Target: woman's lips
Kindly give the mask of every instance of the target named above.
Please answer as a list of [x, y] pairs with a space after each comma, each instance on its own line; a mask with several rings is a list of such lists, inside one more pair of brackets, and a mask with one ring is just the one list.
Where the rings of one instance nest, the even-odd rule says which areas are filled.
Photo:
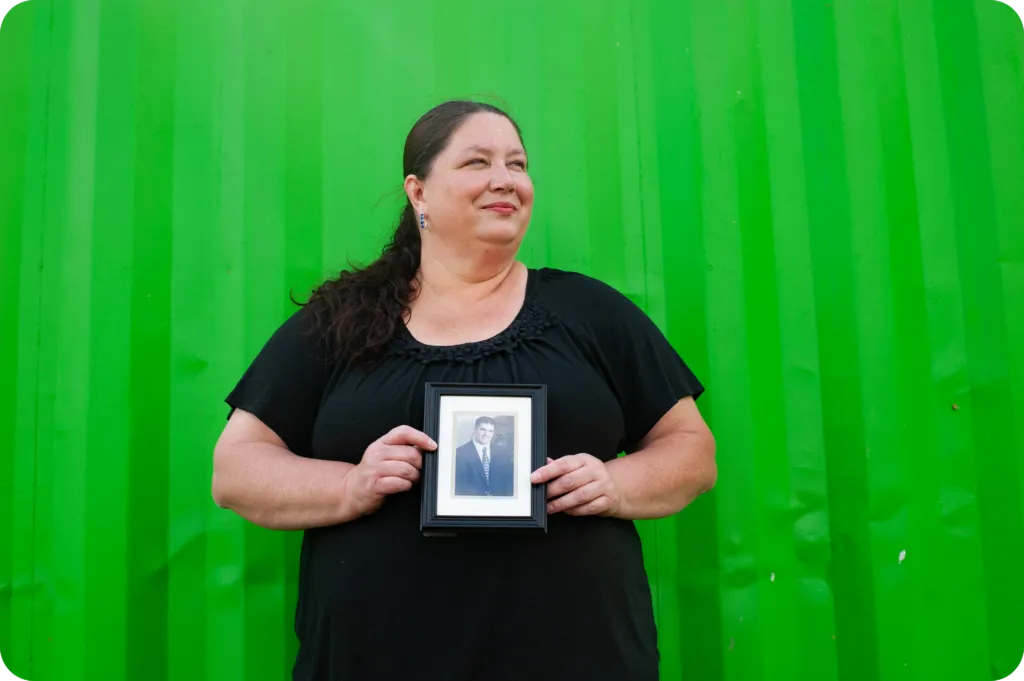
[[484, 207], [485, 210], [489, 210], [506, 216], [513, 214], [517, 210], [515, 206], [509, 203], [492, 203], [494, 204], [489, 204]]

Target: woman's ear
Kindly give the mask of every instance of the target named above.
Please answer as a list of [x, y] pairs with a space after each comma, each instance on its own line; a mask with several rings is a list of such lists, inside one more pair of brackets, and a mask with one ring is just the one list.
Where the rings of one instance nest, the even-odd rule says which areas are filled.
[[422, 182], [414, 175], [410, 175], [405, 178], [404, 185], [405, 192], [414, 210], [418, 214], [426, 211], [425, 188]]

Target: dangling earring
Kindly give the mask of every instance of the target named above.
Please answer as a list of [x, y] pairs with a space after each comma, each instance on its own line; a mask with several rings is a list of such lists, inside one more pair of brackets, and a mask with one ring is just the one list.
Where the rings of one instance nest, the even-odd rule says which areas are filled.
[[425, 217], [424, 213], [420, 213], [420, 227], [421, 229], [425, 229]]

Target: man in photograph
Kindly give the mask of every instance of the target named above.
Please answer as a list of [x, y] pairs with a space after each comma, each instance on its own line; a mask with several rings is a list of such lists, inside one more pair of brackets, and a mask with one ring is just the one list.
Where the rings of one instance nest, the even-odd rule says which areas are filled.
[[495, 424], [492, 418], [484, 416], [476, 420], [471, 439], [456, 449], [455, 494], [471, 496], [513, 496], [514, 469], [512, 452], [506, 448], [499, 448], [493, 451], [491, 444], [494, 437]]

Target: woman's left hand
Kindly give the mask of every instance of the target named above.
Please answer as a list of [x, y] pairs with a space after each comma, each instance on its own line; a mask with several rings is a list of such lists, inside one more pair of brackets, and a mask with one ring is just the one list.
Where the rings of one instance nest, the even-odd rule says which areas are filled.
[[604, 462], [594, 456], [585, 453], [561, 457], [557, 461], [548, 457], [548, 464], [535, 471], [531, 477], [531, 482], [538, 484], [548, 482], [547, 491], [548, 503], [547, 512], [551, 514], [561, 512], [574, 516], [595, 515], [611, 516], [617, 511], [621, 502], [621, 495]]

